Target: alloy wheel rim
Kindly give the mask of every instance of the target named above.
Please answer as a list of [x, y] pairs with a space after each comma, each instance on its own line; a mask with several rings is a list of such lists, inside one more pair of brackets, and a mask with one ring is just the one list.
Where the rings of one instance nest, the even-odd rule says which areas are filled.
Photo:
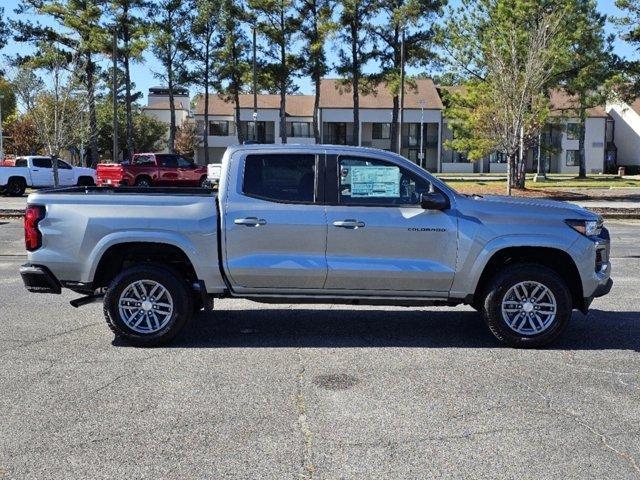
[[152, 334], [161, 330], [167, 325], [171, 318], [174, 308], [172, 297], [167, 289], [156, 281], [144, 279], [136, 281], [128, 285], [121, 293], [118, 302], [120, 317], [127, 327], [138, 333], [145, 334]]
[[540, 334], [545, 331], [554, 323], [557, 313], [557, 302], [551, 290], [542, 283], [534, 281], [524, 281], [513, 286], [508, 290], [503, 298], [501, 307], [503, 319], [509, 328], [520, 335], [529, 336]]

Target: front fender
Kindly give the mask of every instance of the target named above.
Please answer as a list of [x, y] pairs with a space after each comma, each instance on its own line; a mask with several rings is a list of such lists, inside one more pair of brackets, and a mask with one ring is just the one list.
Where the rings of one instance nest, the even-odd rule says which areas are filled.
[[548, 234], [507, 234], [493, 239], [485, 243], [477, 239], [469, 242], [465, 251], [460, 250], [458, 266], [450, 294], [451, 298], [466, 298], [470, 295], [475, 294], [482, 273], [492, 257], [497, 253], [507, 248], [528, 247], [550, 248], [562, 251], [570, 255], [575, 262], [571, 249], [576, 240], [567, 245], [567, 236]]

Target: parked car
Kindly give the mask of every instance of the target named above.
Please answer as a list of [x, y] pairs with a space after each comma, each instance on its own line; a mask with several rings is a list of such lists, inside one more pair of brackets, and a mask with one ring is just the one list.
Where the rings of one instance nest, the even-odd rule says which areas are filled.
[[28, 262], [20, 271], [29, 292], [60, 293], [63, 286], [86, 296], [71, 303], [76, 306], [103, 298], [106, 322], [115, 334], [136, 345], [155, 345], [172, 340], [190, 319], [195, 309], [211, 307], [213, 298], [242, 298], [271, 303], [351, 303], [363, 305], [470, 305], [479, 311], [497, 339], [511, 346], [540, 346], [555, 340], [568, 324], [574, 308], [586, 313], [593, 299], [610, 292], [609, 235], [600, 217], [580, 207], [561, 202], [493, 196], [463, 196], [410, 161], [395, 154], [367, 148], [313, 145], [231, 146], [223, 156], [219, 192], [203, 189], [71, 189], [30, 194], [25, 219], [25, 234]]
[[[23, 195], [27, 187], [44, 188], [54, 186], [53, 161], [51, 157], [45, 156], [21, 156], [16, 158], [14, 167], [0, 167], [0, 190], [4, 193], [14, 197]], [[61, 159], [57, 159], [59, 186], [95, 186], [96, 173], [94, 169], [73, 166]]]
[[136, 186], [143, 187], [160, 186], [193, 187], [204, 186], [207, 175], [206, 166], [199, 166], [188, 160], [176, 154], [160, 153], [142, 153], [134, 155], [130, 162], [115, 164], [99, 164], [97, 168], [97, 185], [102, 186]]

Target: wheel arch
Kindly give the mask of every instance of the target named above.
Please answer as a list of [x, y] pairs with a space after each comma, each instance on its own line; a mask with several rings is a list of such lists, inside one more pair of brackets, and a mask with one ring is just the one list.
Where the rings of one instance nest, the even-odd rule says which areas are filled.
[[545, 266], [556, 272], [567, 285], [571, 293], [574, 308], [583, 309], [584, 298], [581, 277], [575, 261], [567, 251], [556, 247], [546, 246], [514, 246], [500, 249], [494, 252], [484, 266], [474, 289], [471, 300], [475, 305], [484, 294], [484, 290], [490, 279], [506, 266], [518, 263], [532, 263]]
[[118, 273], [131, 264], [147, 262], [165, 264], [181, 273], [188, 282], [197, 282], [199, 277], [196, 271], [195, 264], [193, 257], [184, 246], [166, 239], [157, 239], [149, 240], [139, 239], [126, 241], [122, 238], [122, 241], [115, 241], [102, 246], [99, 253], [94, 256], [95, 260], [90, 277], [93, 288], [101, 288], [106, 286]]

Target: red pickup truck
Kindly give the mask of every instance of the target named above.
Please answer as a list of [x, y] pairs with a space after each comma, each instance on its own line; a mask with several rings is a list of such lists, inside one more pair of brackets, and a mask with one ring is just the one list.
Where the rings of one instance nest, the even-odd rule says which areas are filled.
[[187, 187], [204, 186], [207, 176], [207, 166], [196, 165], [190, 161], [176, 154], [162, 153], [140, 153], [133, 156], [131, 162], [121, 163], [101, 164], [97, 165], [97, 178], [96, 185], [101, 186], [117, 186], [121, 185], [146, 187], [157, 186], [182, 186]]

